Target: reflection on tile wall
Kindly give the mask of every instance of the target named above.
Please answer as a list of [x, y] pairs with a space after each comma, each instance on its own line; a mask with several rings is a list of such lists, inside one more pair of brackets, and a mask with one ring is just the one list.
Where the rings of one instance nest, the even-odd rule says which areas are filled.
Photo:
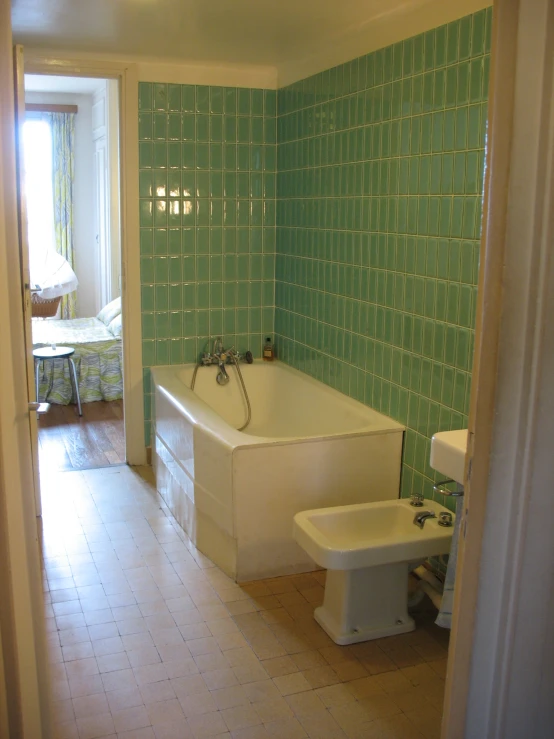
[[467, 426], [478, 262], [488, 82], [491, 13], [489, 9], [313, 76], [278, 91], [278, 184], [276, 304], [276, 343], [280, 358], [407, 425], [401, 494], [420, 489], [431, 498], [433, 473], [428, 464], [432, 432]]
[[241, 352], [250, 349], [260, 357], [263, 336], [273, 333], [274, 320], [276, 185], [276, 90], [139, 83], [140, 250], [141, 258], [143, 362], [145, 378], [146, 445], [150, 444], [150, 366], [194, 361], [210, 336], [222, 335], [226, 346], [235, 345]]

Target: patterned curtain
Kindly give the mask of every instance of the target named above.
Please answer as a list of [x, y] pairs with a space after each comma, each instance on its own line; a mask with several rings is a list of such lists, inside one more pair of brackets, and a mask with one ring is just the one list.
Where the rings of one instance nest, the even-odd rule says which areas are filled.
[[[52, 113], [48, 115], [52, 129], [53, 167], [54, 221], [56, 251], [65, 258], [74, 270], [73, 217], [74, 148], [75, 126], [75, 113]], [[61, 319], [71, 319], [76, 317], [77, 292], [75, 291], [62, 297], [61, 306]]]

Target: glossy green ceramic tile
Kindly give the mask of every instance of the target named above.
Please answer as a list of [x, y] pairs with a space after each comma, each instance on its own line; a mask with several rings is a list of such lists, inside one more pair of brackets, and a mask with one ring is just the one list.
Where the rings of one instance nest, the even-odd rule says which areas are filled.
[[278, 117], [276, 311], [276, 342], [280, 358], [407, 425], [401, 493], [422, 490], [431, 497], [434, 474], [429, 466], [430, 436], [436, 431], [467, 425], [478, 265], [490, 41], [491, 9], [486, 10], [311, 77], [278, 91]]
[[225, 345], [235, 345], [241, 350], [250, 349], [259, 357], [264, 336], [273, 333], [274, 309], [276, 199], [276, 91], [199, 86], [139, 83], [139, 161], [140, 233], [143, 330], [143, 364], [146, 372], [145, 395], [146, 439], [149, 444], [151, 397], [149, 368], [156, 365], [194, 361], [210, 336], [223, 335]]

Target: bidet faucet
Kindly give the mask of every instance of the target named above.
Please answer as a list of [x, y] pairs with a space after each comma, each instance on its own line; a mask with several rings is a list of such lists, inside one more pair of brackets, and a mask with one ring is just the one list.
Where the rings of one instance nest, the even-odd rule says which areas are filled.
[[436, 514], [433, 512], [428, 510], [424, 510], [416, 513], [413, 520], [414, 525], [418, 526], [419, 528], [423, 529], [426, 520], [430, 518], [436, 518]]

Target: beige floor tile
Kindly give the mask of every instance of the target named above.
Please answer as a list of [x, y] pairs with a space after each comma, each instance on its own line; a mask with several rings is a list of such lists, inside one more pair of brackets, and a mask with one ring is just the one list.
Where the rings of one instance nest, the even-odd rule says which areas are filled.
[[132, 668], [137, 685], [141, 686], [149, 683], [153, 683], [169, 679], [167, 671], [163, 663], [156, 664], [151, 664]]
[[107, 713], [111, 710], [106, 697], [107, 696], [103, 693], [85, 696], [72, 699], [73, 710], [75, 719], [79, 719], [97, 715]]
[[70, 687], [69, 683], [67, 679], [63, 678], [64, 679], [50, 679], [50, 689], [52, 700], [56, 701], [69, 699], [71, 696]]
[[310, 651], [301, 652], [291, 655], [292, 660], [300, 670], [306, 670], [321, 666], [325, 666], [327, 663], [321, 653], [317, 650], [308, 650]]
[[147, 727], [151, 725], [149, 714], [144, 706], [136, 706], [111, 712], [115, 728], [118, 733]]
[[170, 680], [171, 685], [174, 690], [177, 697], [180, 698], [208, 692], [208, 689], [201, 675], [197, 674], [198, 675], [193, 675], [176, 678]]
[[269, 739], [269, 735], [266, 730], [264, 726], [260, 725], [252, 726], [231, 732], [232, 739]]
[[137, 687], [137, 683], [132, 668], [123, 670], [106, 673], [102, 675], [102, 683], [105, 691], [108, 692], [112, 690], [118, 690]]
[[117, 654], [107, 655], [102, 657], [98, 657], [97, 660], [98, 668], [100, 673], [105, 673], [127, 669], [131, 667], [127, 652], [122, 652]]
[[170, 680], [160, 681], [161, 682], [152, 683], [142, 686], [139, 690], [145, 705], [158, 702], [164, 702], [175, 698], [176, 694]]
[[346, 685], [338, 684], [317, 689], [316, 692], [320, 699], [327, 708], [350, 703], [356, 699]]
[[143, 697], [137, 687], [132, 688], [125, 688], [108, 692], [106, 695], [110, 709], [113, 712], [124, 709], [143, 705], [144, 701]]
[[150, 721], [152, 725], [160, 726], [164, 724], [176, 724], [178, 723], [185, 724], [185, 718], [182, 707], [177, 699], [169, 699], [169, 700], [152, 703], [149, 703], [146, 707]]
[[383, 687], [376, 676], [369, 676], [367, 677], [361, 678], [345, 683], [349, 691], [359, 700], [372, 695], [386, 695]]
[[291, 709], [297, 718], [303, 717], [318, 713], [327, 715], [327, 711], [325, 705], [314, 691], [308, 691], [287, 696], [285, 699]]
[[180, 619], [175, 618], [176, 621], [181, 634], [186, 642], [190, 640], [195, 640], [203, 638], [208, 638], [213, 635], [207, 625], [203, 620], [199, 611], [184, 612], [183, 614], [175, 614], [176, 617], [182, 615], [187, 617], [185, 618], [196, 619], [196, 621], [192, 623], [180, 623]]
[[214, 637], [207, 637], [205, 638], [200, 638], [187, 641], [186, 645], [190, 651], [191, 655], [194, 657], [205, 654], [212, 653], [216, 653], [220, 652], [218, 644]]
[[130, 634], [122, 635], [121, 639], [125, 647], [126, 651], [136, 650], [145, 647], [153, 646], [154, 644], [151, 636], [149, 632], [141, 632]]
[[148, 627], [145, 619], [141, 617], [131, 618], [120, 620], [116, 622], [119, 635], [122, 636], [148, 632]]
[[226, 668], [228, 669], [216, 670], [210, 672], [204, 673], [203, 678], [209, 690], [218, 690], [234, 686], [238, 684], [238, 682], [234, 673], [231, 668]]
[[94, 657], [71, 661], [65, 664], [66, 671], [68, 679], [79, 677], [84, 677], [98, 674], [99, 670], [97, 661]]
[[115, 728], [111, 713], [104, 713], [80, 719], [77, 719], [77, 723], [80, 739], [96, 739], [100, 737], [105, 737], [115, 733]]
[[221, 714], [226, 725], [230, 732], [261, 724], [261, 720], [253, 707], [246, 705], [242, 705], [222, 710]]
[[62, 700], [52, 701], [52, 716], [54, 723], [58, 724], [75, 720], [75, 714], [72, 699], [68, 698]]
[[45, 595], [49, 653], [57, 739], [92, 739], [110, 737], [120, 739], [301, 739], [433, 739], [437, 736], [444, 689], [448, 635], [433, 624], [430, 615], [417, 616], [418, 628], [412, 633], [347, 647], [336, 646], [313, 619], [313, 608], [321, 602], [326, 575], [322, 571], [237, 585], [193, 547], [151, 487], [152, 470], [144, 468], [144, 479], [128, 467], [61, 474], [53, 485], [46, 482], [43, 520]]
[[255, 703], [272, 700], [279, 699], [281, 694], [277, 687], [271, 679], [270, 679], [245, 684], [244, 689], [251, 703]]
[[157, 649], [153, 646], [148, 646], [126, 652], [130, 665], [134, 668], [158, 663], [162, 661]]
[[427, 739], [440, 739], [441, 714], [430, 705], [426, 705], [416, 710], [407, 712], [406, 715], [408, 719], [423, 736]]
[[340, 680], [337, 674], [333, 668], [329, 666], [318, 666], [307, 670], [303, 670], [301, 674], [305, 677], [311, 688], [315, 689], [340, 683]]
[[155, 735], [156, 739], [193, 739], [193, 734], [188, 724], [185, 720], [171, 723], [167, 723], [165, 722], [161, 724], [154, 723], [152, 727]]
[[297, 665], [289, 655], [284, 657], [279, 657], [263, 661], [262, 664], [270, 677], [277, 677], [298, 672], [299, 670]]
[[[237, 649], [247, 647], [248, 644], [245, 638], [239, 633], [230, 632], [232, 633], [217, 634], [215, 637], [221, 651], [228, 651], [232, 649]], [[221, 621], [225, 621], [228, 619], [224, 619]]]
[[311, 686], [303, 675], [299, 673], [292, 673], [294, 674], [272, 678], [281, 695], [285, 696], [304, 691], [311, 690]]
[[100, 641], [112, 638], [119, 638], [119, 632], [118, 627], [115, 621], [103, 624], [98, 624], [88, 627], [90, 638], [94, 641]]
[[69, 681], [69, 688], [72, 698], [95, 694], [104, 692], [104, 686], [100, 675], [93, 675], [91, 676], [71, 678]]
[[155, 739], [155, 735], [153, 729], [150, 727], [144, 727], [146, 728], [134, 729], [129, 731], [119, 732], [117, 735], [117, 739]]
[[267, 723], [278, 720], [292, 717], [293, 713], [292, 709], [284, 698], [280, 697], [269, 700], [258, 702], [253, 705], [260, 718], [263, 723]]
[[241, 665], [233, 668], [233, 671], [239, 683], [243, 685], [254, 682], [267, 679], [269, 676], [261, 664], [256, 664], [252, 665], [248, 664], [249, 665]]
[[187, 718], [213, 712], [217, 710], [217, 706], [212, 693], [208, 692], [198, 693], [198, 694], [183, 696], [178, 695], [179, 700], [184, 714]]
[[74, 720], [69, 722], [65, 722], [56, 726], [56, 739], [79, 739], [79, 732], [77, 724]]
[[243, 687], [236, 684], [235, 686], [211, 691], [210, 695], [211, 695], [216, 706], [219, 710], [223, 710], [241, 705], [249, 705], [250, 701], [248, 696]]
[[206, 714], [193, 716], [188, 719], [188, 724], [192, 732], [195, 739], [206, 739], [222, 734], [227, 731], [227, 727], [219, 711]]
[[194, 660], [200, 672], [203, 673], [218, 670], [227, 669], [230, 665], [226, 656], [229, 652], [223, 653], [218, 650], [217, 652], [212, 652], [195, 656]]
[[308, 736], [306, 732], [300, 723], [296, 718], [288, 718], [286, 719], [281, 719], [264, 724], [264, 726], [267, 732], [272, 739], [302, 739]]
[[200, 673], [195, 661], [191, 658], [184, 659], [173, 661], [163, 661], [169, 678], [170, 679], [189, 676]]
[[227, 649], [225, 656], [228, 662], [231, 667], [254, 666], [260, 664], [260, 662], [253, 651], [249, 646], [228, 650]]
[[313, 714], [299, 719], [303, 727], [306, 731], [310, 739], [348, 739], [342, 729], [329, 714]]

